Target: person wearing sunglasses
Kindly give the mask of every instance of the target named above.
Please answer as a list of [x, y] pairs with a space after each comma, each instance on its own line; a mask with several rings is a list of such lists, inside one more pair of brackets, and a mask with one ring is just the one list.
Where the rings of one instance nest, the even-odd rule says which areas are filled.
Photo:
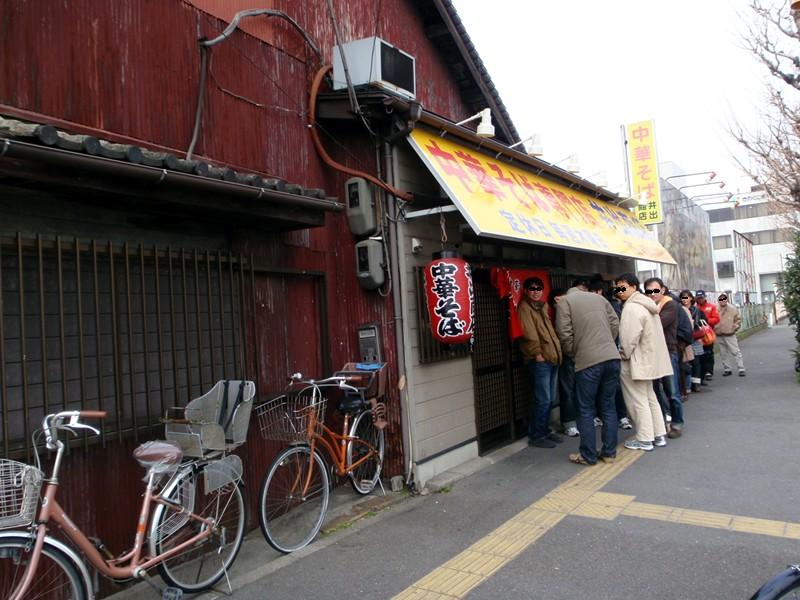
[[563, 439], [549, 429], [549, 418], [556, 392], [558, 368], [562, 360], [561, 346], [549, 317], [546, 304], [543, 300], [544, 288], [542, 280], [536, 276], [525, 280], [523, 284], [524, 295], [518, 307], [517, 312], [523, 333], [520, 343], [520, 347], [533, 393], [528, 423], [528, 442], [530, 446], [541, 448], [554, 448]]
[[653, 451], [656, 439], [663, 440], [667, 433], [664, 418], [653, 387], [653, 381], [672, 374], [672, 367], [656, 303], [640, 292], [638, 279], [634, 273], [625, 273], [616, 278], [615, 294], [624, 302], [619, 331], [619, 352], [622, 359], [620, 379], [629, 416], [634, 422], [635, 436], [624, 443], [625, 447], [632, 450]]
[[741, 317], [737, 308], [729, 304], [727, 294], [720, 294], [718, 298], [720, 322], [714, 327], [720, 349], [720, 354], [724, 369], [723, 376], [730, 376], [735, 362], [740, 377], [744, 377], [746, 373], [741, 352], [736, 335], [741, 326]]
[[[663, 280], [657, 277], [646, 279], [644, 286], [644, 293], [656, 304], [663, 331], [672, 368], [672, 374], [654, 381], [654, 387], [667, 427], [669, 438], [676, 438], [681, 436], [684, 424], [682, 399], [680, 394], [678, 380], [680, 373], [680, 363], [678, 351], [677, 329], [678, 323], [678, 305], [668, 294], [668, 289]], [[656, 439], [654, 443], [658, 446], [667, 444], [665, 439]]]
[[691, 378], [690, 385], [692, 393], [698, 393], [702, 391], [710, 391], [709, 387], [703, 380], [703, 370], [702, 357], [704, 353], [704, 349], [702, 343], [703, 332], [701, 328], [701, 320], [704, 320], [704, 316], [696, 304], [695, 298], [690, 290], [682, 290], [680, 296], [682, 304], [689, 310], [693, 325], [693, 341], [691, 346], [693, 354], [691, 369]]
[[[615, 396], [620, 367], [620, 357], [615, 341], [618, 332], [619, 322], [615, 312], [607, 300], [602, 296], [588, 291], [589, 282], [577, 279], [556, 307], [556, 328], [564, 354], [571, 357], [575, 364], [575, 397], [577, 412], [577, 426], [580, 436], [579, 452], [568, 455], [572, 463], [588, 466], [593, 465], [599, 460], [612, 463], [615, 459], [618, 437], [617, 416], [615, 404]], [[602, 449], [597, 452], [597, 434], [594, 420], [599, 416], [602, 421], [601, 431]]]

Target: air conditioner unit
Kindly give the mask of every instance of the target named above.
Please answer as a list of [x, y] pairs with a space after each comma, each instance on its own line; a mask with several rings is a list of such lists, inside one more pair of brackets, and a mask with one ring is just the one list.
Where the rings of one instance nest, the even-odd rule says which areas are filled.
[[[354, 86], [363, 86], [372, 85], [411, 100], [416, 99], [415, 70], [415, 58], [377, 37], [366, 38], [342, 44], [351, 81]], [[347, 89], [347, 82], [339, 46], [334, 46], [333, 51], [333, 90]]]

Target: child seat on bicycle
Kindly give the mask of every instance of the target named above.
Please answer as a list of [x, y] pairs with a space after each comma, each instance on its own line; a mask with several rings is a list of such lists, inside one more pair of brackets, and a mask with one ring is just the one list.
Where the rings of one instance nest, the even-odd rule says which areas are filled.
[[210, 452], [219, 451], [229, 452], [246, 441], [253, 399], [255, 395], [255, 385], [253, 381], [237, 380], [220, 380], [205, 394], [189, 402], [185, 408], [172, 409], [174, 418], [166, 419], [166, 438], [180, 446], [186, 456], [199, 458]]

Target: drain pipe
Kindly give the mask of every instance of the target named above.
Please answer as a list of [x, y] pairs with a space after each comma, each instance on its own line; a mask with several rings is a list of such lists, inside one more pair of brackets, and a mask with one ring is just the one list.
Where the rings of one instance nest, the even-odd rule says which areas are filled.
[[[389, 260], [393, 284], [392, 289], [396, 350], [399, 380], [405, 383], [399, 391], [401, 411], [401, 421], [405, 462], [405, 482], [407, 486], [411, 481], [413, 460], [413, 430], [411, 422], [410, 400], [408, 390], [406, 371], [405, 343], [403, 321], [403, 309], [401, 283], [400, 253], [403, 251], [400, 247], [399, 224], [395, 218], [397, 205], [395, 197], [387, 193], [387, 211], [389, 215], [389, 229], [391, 236], [389, 247]], [[388, 142], [384, 141], [384, 179], [392, 186], [396, 187], [396, 179], [393, 148]]]

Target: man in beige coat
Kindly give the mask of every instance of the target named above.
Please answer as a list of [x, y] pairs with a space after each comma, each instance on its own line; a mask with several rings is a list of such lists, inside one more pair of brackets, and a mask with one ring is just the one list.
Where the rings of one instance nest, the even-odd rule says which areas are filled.
[[654, 446], [665, 446], [667, 433], [663, 416], [652, 384], [653, 380], [668, 376], [673, 373], [657, 305], [638, 290], [639, 282], [634, 274], [626, 273], [617, 277], [615, 293], [624, 303], [620, 322], [619, 337], [620, 354], [622, 359], [620, 378], [624, 397], [629, 416], [635, 423], [635, 437], [625, 442], [626, 449], [652, 451]]
[[737, 308], [729, 304], [727, 294], [722, 293], [718, 298], [718, 310], [721, 321], [714, 327], [724, 369], [723, 376], [728, 376], [732, 375], [733, 362], [735, 361], [739, 376], [744, 377], [746, 373], [741, 352], [736, 334], [741, 326], [741, 317]]

